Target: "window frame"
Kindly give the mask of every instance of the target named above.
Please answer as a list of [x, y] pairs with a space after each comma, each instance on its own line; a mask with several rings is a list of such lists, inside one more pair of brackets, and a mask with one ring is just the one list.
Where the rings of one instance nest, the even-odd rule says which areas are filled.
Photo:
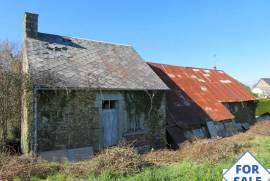
[[[117, 106], [117, 100], [102, 100], [101, 105], [102, 110], [106, 110], [115, 109], [117, 108], [116, 104]], [[108, 102], [108, 104], [104, 104], [107, 102]]]

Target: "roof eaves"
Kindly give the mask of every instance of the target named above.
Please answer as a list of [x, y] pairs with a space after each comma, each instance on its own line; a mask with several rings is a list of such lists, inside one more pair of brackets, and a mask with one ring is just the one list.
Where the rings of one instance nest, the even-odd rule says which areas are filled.
[[96, 90], [113, 91], [165, 91], [170, 90], [169, 88], [165, 89], [164, 88], [158, 89], [130, 89], [114, 88], [99, 88], [83, 87], [56, 87], [40, 86], [35, 86], [35, 89], [42, 90], [68, 90], [66, 89], [73, 90]]

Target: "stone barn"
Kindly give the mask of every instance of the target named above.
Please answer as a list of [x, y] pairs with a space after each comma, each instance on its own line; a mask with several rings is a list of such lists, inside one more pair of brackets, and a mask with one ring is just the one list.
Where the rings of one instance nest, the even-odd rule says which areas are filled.
[[256, 108], [255, 97], [248, 92], [240, 83], [221, 70], [183, 67], [154, 63], [148, 63], [152, 68], [166, 84], [171, 89], [167, 93], [167, 140], [173, 147], [185, 140], [195, 137], [223, 137], [232, 135], [240, 131], [243, 131], [249, 128], [249, 126], [255, 122], [255, 110]]
[[166, 101], [165, 92], [168, 88], [131, 46], [75, 38], [38, 32], [38, 14], [26, 13], [24, 17], [23, 71], [28, 77], [23, 96], [23, 113], [21, 139], [21, 146], [24, 153], [40, 156], [46, 159], [55, 161], [60, 160], [75, 160], [87, 158], [92, 154], [104, 148], [116, 145], [121, 142], [133, 143], [140, 150], [164, 146], [166, 144], [165, 131]]

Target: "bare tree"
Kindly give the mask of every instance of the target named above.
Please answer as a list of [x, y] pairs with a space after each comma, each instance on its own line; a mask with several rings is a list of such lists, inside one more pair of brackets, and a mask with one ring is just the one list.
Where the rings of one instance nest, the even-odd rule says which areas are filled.
[[4, 41], [0, 41], [0, 151], [5, 148], [6, 144], [7, 144], [8, 138], [15, 139], [19, 137], [19, 132], [21, 112], [21, 92], [22, 94], [21, 88], [23, 79], [20, 72], [21, 61], [20, 57], [21, 57], [19, 52], [16, 48], [15, 43], [10, 41], [6, 40]]

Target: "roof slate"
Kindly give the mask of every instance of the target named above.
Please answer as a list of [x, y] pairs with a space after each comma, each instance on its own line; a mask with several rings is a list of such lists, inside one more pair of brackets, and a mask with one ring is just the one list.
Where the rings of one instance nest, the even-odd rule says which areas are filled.
[[29, 74], [35, 86], [53, 87], [90, 88], [133, 90], [166, 90], [168, 88], [163, 82], [143, 60], [134, 49], [130, 46], [121, 45], [103, 42], [94, 41], [42, 33], [38, 33], [38, 38], [31, 38], [27, 37], [25, 40], [25, 46], [27, 54], [27, 58], [29, 65]]

